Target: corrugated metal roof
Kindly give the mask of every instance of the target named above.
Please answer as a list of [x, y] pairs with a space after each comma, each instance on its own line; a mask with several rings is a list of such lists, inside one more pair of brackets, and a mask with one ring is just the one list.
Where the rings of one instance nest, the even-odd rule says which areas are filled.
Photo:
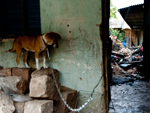
[[117, 10], [119, 11], [121, 15], [127, 23], [132, 29], [143, 29], [144, 21], [144, 4], [138, 4], [140, 5], [135, 5], [128, 7]]

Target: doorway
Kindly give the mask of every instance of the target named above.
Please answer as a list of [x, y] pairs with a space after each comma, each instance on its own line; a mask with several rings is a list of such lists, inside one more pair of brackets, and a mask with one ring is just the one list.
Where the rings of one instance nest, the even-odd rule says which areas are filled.
[[[144, 5], [145, 2], [145, 4], [149, 4], [150, 2], [145, 0], [145, 1], [139, 3], [137, 0], [135, 4], [134, 4], [121, 8], [119, 8], [119, 12], [122, 16], [123, 17], [123, 21], [117, 20], [117, 22], [113, 21], [116, 26], [112, 25], [109, 25], [113, 28], [112, 32], [115, 34], [114, 32], [118, 32], [118, 35], [115, 37], [111, 35], [112, 45], [113, 46], [115, 46], [112, 51], [111, 54], [111, 61], [112, 77], [110, 85], [111, 95], [111, 99], [109, 107], [109, 113], [131, 113], [129, 112], [138, 113], [146, 113], [150, 112], [150, 106], [149, 108], [150, 102], [146, 100], [150, 100], [149, 92], [150, 82], [149, 82], [147, 74], [145, 72], [145, 63], [144, 63], [146, 58], [149, 59], [146, 56], [146, 51], [144, 55], [144, 51], [143, 46], [145, 49], [146, 45], [146, 44], [144, 46], [143, 42], [148, 43], [149, 39], [145, 37], [145, 31], [146, 25], [145, 27], [144, 23], [149, 22], [144, 20], [148, 20], [148, 15], [146, 18], [145, 16], [149, 12], [144, 12], [144, 10], [149, 8], [149, 5]], [[121, 4], [126, 4], [127, 1], [121, 1]], [[123, 37], [128, 37], [131, 39], [127, 41], [125, 41], [127, 40]], [[120, 35], [123, 31], [125, 35]], [[122, 38], [118, 38], [119, 36], [123, 36]], [[130, 40], [129, 44], [126, 43]], [[118, 24], [120, 21], [120, 27]], [[129, 45], [128, 47], [125, 45]], [[146, 42], [144, 41], [147, 40]]]

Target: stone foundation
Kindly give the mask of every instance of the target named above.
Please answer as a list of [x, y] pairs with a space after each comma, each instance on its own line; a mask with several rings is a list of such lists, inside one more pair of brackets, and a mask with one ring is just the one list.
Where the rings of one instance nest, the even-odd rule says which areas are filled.
[[[1, 97], [2, 95], [6, 101], [5, 102], [2, 100], [0, 101], [0, 105], [4, 105], [0, 107], [0, 112], [5, 113], [55, 113], [69, 113], [70, 111], [65, 105], [60, 97], [56, 87], [55, 84], [52, 74], [52, 72], [50, 68], [47, 69], [35, 70], [23, 68], [7, 68], [3, 69], [0, 69], [0, 81], [1, 79], [0, 88]], [[77, 98], [77, 91], [63, 86], [62, 87], [60, 82], [59, 84], [59, 74], [58, 70], [54, 69], [53, 69], [58, 86], [64, 99], [69, 105], [70, 107], [74, 108]], [[0, 99], [4, 99], [2, 98], [0, 98]]]

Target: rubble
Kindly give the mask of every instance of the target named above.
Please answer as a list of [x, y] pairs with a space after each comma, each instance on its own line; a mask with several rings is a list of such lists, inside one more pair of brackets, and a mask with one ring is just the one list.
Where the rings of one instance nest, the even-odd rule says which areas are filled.
[[23, 113], [24, 112], [24, 108], [25, 102], [15, 102], [14, 104], [16, 109], [14, 113]]
[[4, 77], [5, 76], [11, 76], [12, 74], [11, 75], [12, 69], [10, 68], [6, 68], [4, 69], [0, 69], [0, 76]]
[[[35, 69], [23, 68], [19, 68], [13, 67], [15, 68], [3, 68], [5, 69], [1, 68], [0, 71], [0, 77], [14, 76], [18, 76], [23, 78], [25, 81], [25, 82], [27, 89], [28, 89], [29, 85], [29, 81], [31, 76], [31, 74], [34, 70]], [[28, 91], [28, 90], [26, 90], [27, 93]]]
[[17, 90], [15, 92], [22, 94], [24, 94], [26, 90], [26, 84], [24, 79], [20, 76], [8, 76], [4, 78], [12, 84], [9, 85], [15, 85], [13, 86], [17, 88]]
[[[10, 90], [10, 89], [19, 94], [21, 94], [25, 93], [26, 89], [26, 87], [25, 80], [21, 77], [15, 76], [11, 77], [13, 76], [9, 76], [5, 77], [0, 77], [0, 86], [1, 88], [5, 88], [5, 90], [7, 86], [8, 90]], [[10, 92], [11, 91], [7, 91], [9, 95]]]
[[[141, 46], [134, 48], [123, 48], [117, 51], [112, 51], [111, 59], [112, 63], [111, 65], [112, 69], [112, 73], [113, 77], [131, 77], [133, 78], [133, 81], [138, 79], [142, 79], [144, 78], [142, 74], [143, 62], [143, 47]], [[121, 78], [123, 79], [125, 78]]]
[[128, 56], [130, 55], [132, 51], [128, 48], [123, 48], [119, 50], [118, 53], [122, 53], [123, 55]]
[[114, 75], [119, 76], [117, 75], [124, 74], [125, 74], [125, 71], [119, 66], [118, 66], [117, 62], [115, 66], [115, 64], [112, 64], [113, 74]]
[[[77, 98], [77, 91], [75, 90], [73, 90], [69, 88], [62, 86], [61, 87], [61, 92], [62, 96], [68, 105], [72, 108], [76, 107], [75, 106], [75, 105]], [[60, 97], [59, 100], [59, 101], [55, 104], [54, 109], [55, 112], [53, 113], [57, 112], [55, 113], [68, 113], [70, 111], [65, 105], [61, 99]]]
[[123, 47], [121, 41], [117, 39], [117, 36], [110, 36], [112, 41], [112, 49], [113, 51], [117, 51], [121, 49]]
[[16, 110], [15, 109], [14, 103], [12, 98], [6, 94], [1, 90], [0, 91], [0, 113], [12, 113]]
[[25, 80], [27, 87], [29, 85], [29, 81], [31, 77], [31, 73], [35, 70], [28, 68], [12, 68], [12, 74], [10, 75], [15, 76], [20, 76]]
[[[30, 94], [29, 92], [30, 97], [35, 98], [46, 98], [58, 101], [59, 97], [58, 91], [57, 91], [54, 80], [52, 76], [52, 72], [51, 68], [49, 68], [47, 69], [35, 70], [31, 75], [31, 79], [29, 88], [30, 90]], [[57, 70], [55, 69], [54, 68], [54, 72], [57, 82], [57, 83], [60, 88], [60, 83], [58, 82], [59, 76], [59, 74]]]
[[[46, 75], [52, 78], [53, 78], [52, 73], [52, 69], [50, 68], [46, 68], [48, 69], [36, 70], [31, 74], [32, 79], [33, 78], [40, 77], [44, 75]], [[54, 74], [57, 81], [58, 81], [59, 77], [59, 73], [58, 70], [54, 69], [53, 70]]]
[[59, 97], [58, 91], [57, 91], [54, 80], [50, 77], [46, 75], [43, 75], [43, 76], [32, 78], [31, 79], [29, 89], [30, 87], [30, 91], [29, 96], [33, 98], [46, 98], [58, 101]]
[[[144, 102], [149, 102], [148, 99], [149, 98], [150, 98], [148, 90], [149, 86], [150, 85], [148, 81], [144, 81], [145, 79], [145, 77], [143, 75], [143, 47], [132, 47], [130, 48], [123, 48], [117, 51], [116, 50], [117, 54], [114, 54], [114, 52], [112, 52], [111, 60], [112, 60], [111, 66], [112, 68], [112, 78], [109, 80], [111, 81], [110, 86], [111, 99], [109, 107], [110, 108], [109, 111], [111, 113], [113, 112], [118, 113], [127, 113], [131, 112], [140, 113], [149, 113], [150, 110], [149, 103], [144, 104], [146, 103]], [[140, 103], [139, 101], [140, 99]]]
[[[1, 68], [0, 71], [0, 87], [2, 91], [0, 89], [0, 113], [67, 113], [71, 111], [65, 106], [65, 105], [61, 99], [56, 88], [52, 74], [51, 68], [38, 70], [35, 70], [23, 68]], [[74, 108], [77, 100], [77, 91], [63, 86], [59, 83], [59, 74], [58, 70], [54, 69], [53, 69], [56, 79], [58, 85], [60, 89], [62, 95], [64, 99], [70, 106], [70, 107]]]
[[25, 103], [24, 109], [24, 113], [53, 113], [53, 101], [51, 100], [32, 100], [34, 101], [29, 101]]

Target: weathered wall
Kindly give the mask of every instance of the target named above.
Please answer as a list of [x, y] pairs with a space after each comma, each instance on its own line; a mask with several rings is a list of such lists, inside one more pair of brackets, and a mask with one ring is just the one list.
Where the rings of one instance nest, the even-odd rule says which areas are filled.
[[[92, 90], [101, 75], [102, 71], [102, 43], [100, 39], [100, 34], [98, 25], [101, 23], [101, 1], [97, 0], [89, 1], [79, 0], [81, 1], [74, 1], [66, 0], [62, 2], [58, 0], [53, 1], [51, 0], [40, 0], [41, 8], [41, 19], [42, 33], [53, 31], [58, 33], [63, 37], [59, 42], [59, 48], [51, 48], [51, 53], [50, 51], [53, 67], [59, 70], [61, 75], [60, 76], [60, 80], [63, 85], [79, 90]], [[16, 52], [11, 53], [5, 51], [12, 48], [13, 39], [5, 39], [1, 42], [0, 40], [0, 65], [4, 67], [4, 68], [9, 67], [17, 67], [16, 60]], [[31, 53], [29, 59], [29, 66], [35, 67], [34, 55], [35, 54]], [[21, 67], [25, 67], [23, 61], [23, 57], [21, 57], [20, 61]], [[39, 61], [42, 68], [42, 56], [40, 55]], [[102, 90], [99, 86], [98, 91]], [[47, 66], [49, 64], [47, 58]]]
[[[40, 0], [41, 16], [41, 21], [42, 33], [43, 33], [51, 31], [59, 33], [62, 37], [62, 40], [59, 41], [59, 48], [57, 49], [52, 49], [51, 52], [52, 63], [53, 67], [59, 70], [61, 75], [60, 76], [60, 82], [64, 85], [74, 89], [77, 89], [78, 91], [82, 90], [91, 91], [97, 83], [99, 79], [102, 75], [102, 44], [100, 36], [99, 26], [101, 23], [102, 19], [102, 15], [101, 10], [102, 12], [101, 0], [62, 0], [64, 1], [58, 0]], [[101, 93], [102, 88], [100, 84], [96, 90], [96, 91]]]
[[[52, 47], [51, 55], [52, 59], [53, 67], [58, 69], [61, 73], [60, 79], [63, 84], [64, 85], [79, 90], [92, 90], [92, 89], [97, 82], [102, 73], [101, 71], [102, 53], [101, 42], [99, 32], [99, 27], [96, 25], [101, 23], [101, 1], [97, 0], [92, 0], [94, 1], [88, 0], [75, 0], [77, 1], [71, 0], [62, 0], [64, 1], [56, 0], [40, 0], [41, 16], [41, 21], [42, 33], [48, 32], [51, 31], [59, 33], [62, 37], [62, 40], [59, 41], [59, 48], [57, 49], [53, 49]], [[100, 88], [99, 86], [99, 90], [100, 92]]]
[[[3, 68], [12, 67], [17, 67], [16, 58], [16, 53], [15, 52], [13, 53], [7, 52], [7, 50], [12, 48], [13, 39], [2, 39], [4, 40], [0, 41], [0, 66], [5, 67]], [[22, 62], [23, 58], [21, 54], [20, 62], [21, 61], [20, 63], [22, 67], [24, 67], [24, 63]]]

